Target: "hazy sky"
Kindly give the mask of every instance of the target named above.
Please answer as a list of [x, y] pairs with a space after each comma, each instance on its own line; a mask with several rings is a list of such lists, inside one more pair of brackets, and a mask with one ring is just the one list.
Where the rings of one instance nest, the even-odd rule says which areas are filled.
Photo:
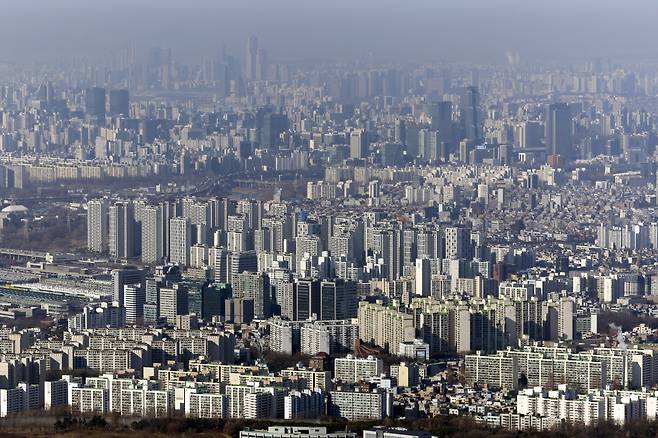
[[235, 54], [242, 56], [247, 35], [256, 34], [273, 58], [304, 58], [361, 59], [371, 53], [377, 60], [459, 60], [503, 63], [505, 50], [518, 50], [525, 60], [562, 59], [590, 59], [596, 56], [615, 59], [658, 58], [658, 0], [304, 0], [0, 0], [0, 60], [23, 60], [107, 52], [134, 44], [141, 48], [153, 46], [173, 47], [175, 58], [196, 59], [209, 50], [216, 51], [223, 43]]

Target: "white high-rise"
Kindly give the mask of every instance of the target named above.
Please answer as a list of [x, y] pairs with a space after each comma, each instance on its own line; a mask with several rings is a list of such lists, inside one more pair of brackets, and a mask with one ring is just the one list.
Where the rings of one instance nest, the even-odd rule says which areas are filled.
[[143, 309], [145, 302], [145, 289], [143, 285], [140, 284], [124, 285], [123, 304], [125, 308], [126, 319], [126, 323], [131, 324], [135, 324], [137, 320], [143, 317]]
[[108, 241], [108, 205], [106, 199], [98, 199], [87, 202], [87, 246], [90, 251], [99, 252], [103, 252], [107, 249]]
[[196, 244], [191, 247], [190, 252], [190, 266], [196, 268], [202, 268], [208, 265], [208, 249], [206, 245], [200, 244]]
[[348, 383], [354, 383], [374, 377], [379, 377], [384, 371], [382, 359], [369, 356], [366, 358], [359, 358], [349, 354], [344, 358], [336, 358], [334, 361], [334, 376], [336, 380]]
[[178, 263], [187, 266], [189, 264], [191, 241], [191, 225], [189, 219], [181, 218], [170, 218], [169, 235], [169, 245], [170, 261], [173, 263]]
[[210, 247], [208, 253], [209, 265], [213, 273], [213, 277], [216, 282], [224, 283], [228, 282], [228, 252], [225, 248], [221, 247]]
[[350, 158], [363, 158], [367, 155], [368, 151], [368, 146], [365, 132], [362, 130], [356, 130], [350, 133]]
[[162, 259], [164, 255], [164, 233], [163, 210], [162, 206], [158, 205], [156, 206], [148, 206], [143, 209], [142, 220], [142, 253], [141, 258], [144, 263], [159, 263]]
[[468, 229], [459, 227], [449, 227], [445, 229], [445, 258], [450, 260], [457, 259], [468, 258], [470, 242], [470, 235]]

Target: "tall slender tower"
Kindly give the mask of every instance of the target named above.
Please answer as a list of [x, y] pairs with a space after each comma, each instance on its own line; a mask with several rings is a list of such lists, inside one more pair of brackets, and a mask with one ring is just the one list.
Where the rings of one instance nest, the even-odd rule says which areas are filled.
[[131, 202], [118, 202], [109, 208], [109, 245], [110, 255], [119, 258], [129, 258], [135, 256], [135, 230], [134, 207]]
[[264, 49], [259, 47], [257, 50], [256, 60], [255, 77], [256, 80], [267, 80], [268, 70], [268, 60], [267, 51]]
[[461, 115], [464, 128], [465, 138], [470, 141], [479, 142], [482, 136], [479, 115], [480, 94], [477, 87], [473, 86], [470, 86], [466, 88], [461, 100]]
[[246, 48], [245, 59], [245, 75], [248, 80], [257, 80], [258, 54], [258, 38], [252, 35], [248, 39]]
[[185, 266], [189, 265], [191, 241], [191, 225], [189, 219], [183, 218], [171, 218], [169, 224], [169, 251], [170, 261], [173, 263], [178, 263]]
[[546, 116], [545, 135], [546, 139], [547, 153], [555, 155], [559, 155], [566, 159], [572, 158], [572, 144], [571, 125], [572, 121], [569, 106], [565, 103], [554, 103], [547, 106]]
[[106, 200], [102, 199], [88, 201], [87, 208], [87, 246], [90, 251], [99, 252], [103, 252], [107, 249], [108, 241], [108, 206]]
[[449, 142], [453, 141], [452, 122], [452, 103], [449, 101], [432, 102], [430, 107], [431, 119], [431, 129], [438, 131], [439, 142]]
[[141, 258], [144, 263], [160, 263], [165, 253], [164, 248], [164, 235], [163, 208], [162, 204], [154, 206], [148, 206], [144, 208], [142, 219], [142, 251]]

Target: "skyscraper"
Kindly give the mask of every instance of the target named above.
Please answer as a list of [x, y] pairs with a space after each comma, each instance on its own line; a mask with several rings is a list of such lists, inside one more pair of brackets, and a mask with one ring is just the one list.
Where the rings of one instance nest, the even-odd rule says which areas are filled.
[[85, 90], [84, 99], [85, 97], [85, 111], [87, 115], [100, 118], [104, 118], [105, 114], [106, 96], [105, 97], [106, 89], [98, 87], [93, 88], [89, 88]]
[[451, 260], [468, 258], [470, 245], [470, 237], [468, 228], [456, 227], [447, 227], [445, 230], [445, 259]]
[[250, 299], [254, 300], [254, 313], [257, 318], [268, 318], [271, 314], [271, 293], [269, 276], [265, 273], [249, 272], [245, 271], [237, 275], [234, 285], [234, 289], [233, 293], [235, 298]]
[[131, 324], [137, 323], [143, 316], [143, 310], [146, 299], [145, 298], [145, 288], [143, 284], [124, 285], [123, 307], [125, 307], [126, 319], [126, 323]]
[[[313, 315], [320, 315], [320, 282], [316, 280], [304, 279], [306, 280], [298, 280], [294, 283], [293, 302], [293, 320], [305, 320], [309, 318]], [[285, 306], [283, 302], [281, 306]]]
[[90, 251], [99, 252], [103, 252], [107, 249], [108, 239], [108, 208], [107, 201], [103, 199], [89, 201], [87, 208], [87, 246]]
[[362, 130], [354, 130], [350, 135], [350, 158], [365, 158], [368, 154], [368, 146], [367, 142], [366, 133]]
[[416, 260], [415, 279], [415, 294], [423, 296], [431, 296], [431, 272], [432, 274], [430, 259], [426, 258], [419, 258]]
[[256, 54], [255, 75], [255, 80], [268, 80], [268, 60], [267, 51], [264, 49], [259, 47]]
[[437, 102], [430, 103], [431, 126], [432, 130], [436, 130], [438, 133], [438, 138], [439, 142], [449, 142], [453, 141], [452, 118], [452, 103], [449, 101], [441, 101]]
[[124, 295], [126, 286], [137, 285], [135, 284], [145, 285], [145, 271], [131, 267], [120, 269], [113, 270], [111, 274], [113, 283], [113, 301], [117, 301], [120, 305], [124, 305]]
[[219, 316], [224, 315], [225, 309], [225, 300], [229, 299], [232, 295], [232, 290], [231, 285], [223, 283], [216, 283], [214, 284], [206, 284], [202, 289], [202, 300], [201, 317], [206, 321], [210, 321], [213, 316]]
[[520, 125], [517, 131], [517, 142], [518, 146], [522, 149], [527, 149], [541, 147], [542, 128], [539, 122], [533, 121], [527, 121]]
[[148, 322], [153, 322], [157, 321], [159, 313], [159, 295], [160, 283], [154, 278], [145, 279], [145, 302], [143, 308], [143, 319]]
[[122, 115], [128, 118], [129, 114], [129, 91], [125, 89], [121, 89], [117, 90], [110, 90], [109, 95], [109, 107], [110, 115]]
[[572, 140], [571, 129], [572, 121], [569, 106], [565, 103], [554, 103], [547, 106], [546, 111], [546, 119], [545, 132], [547, 152], [553, 155], [559, 155], [566, 159], [570, 159], [573, 155], [572, 146]]
[[170, 219], [176, 217], [177, 217], [177, 206], [175, 202], [164, 202], [159, 204], [162, 210], [163, 236], [163, 248], [164, 256], [167, 257], [169, 256], [169, 233]]
[[473, 86], [468, 86], [465, 90], [461, 98], [461, 116], [465, 139], [478, 143], [481, 141], [482, 135], [479, 114], [480, 95], [477, 87]]
[[171, 263], [178, 263], [185, 266], [189, 265], [191, 241], [191, 227], [189, 219], [183, 218], [171, 218], [169, 224], [169, 255]]
[[248, 80], [256, 80], [256, 73], [258, 54], [258, 41], [257, 37], [252, 35], [248, 38], [245, 55], [245, 75]]
[[256, 115], [256, 127], [259, 145], [263, 148], [271, 148], [281, 145], [280, 135], [288, 130], [289, 124], [287, 116], [284, 114], [275, 113], [271, 107], [266, 107], [259, 109]]
[[394, 133], [395, 141], [403, 146], [407, 146], [406, 137], [406, 123], [404, 119], [397, 119], [395, 122], [395, 129]]
[[258, 260], [256, 251], [250, 250], [251, 251], [246, 251], [234, 253], [229, 253], [227, 260], [227, 281], [231, 283], [236, 283], [237, 275], [243, 272], [256, 272], [258, 269]]
[[165, 319], [169, 323], [175, 323], [176, 317], [178, 315], [184, 315], [188, 313], [188, 292], [186, 286], [180, 283], [175, 283], [168, 287], [161, 287], [159, 294], [160, 304], [159, 302], [160, 317]]
[[[320, 312], [317, 316], [319, 320], [341, 320], [353, 318], [357, 317], [357, 287], [355, 282], [337, 279], [335, 280], [326, 280], [321, 282], [320, 289]], [[312, 308], [316, 306], [311, 305]]]
[[210, 247], [208, 253], [209, 265], [212, 271], [212, 278], [219, 283], [226, 283], [229, 281], [228, 274], [228, 252], [224, 247]]
[[144, 263], [158, 263], [164, 258], [164, 235], [163, 208], [160, 204], [156, 206], [147, 206], [143, 209], [142, 218], [142, 251], [141, 258]]
[[129, 258], [134, 256], [134, 239], [135, 231], [134, 208], [132, 202], [118, 202], [109, 208], [109, 250], [111, 256], [122, 259]]

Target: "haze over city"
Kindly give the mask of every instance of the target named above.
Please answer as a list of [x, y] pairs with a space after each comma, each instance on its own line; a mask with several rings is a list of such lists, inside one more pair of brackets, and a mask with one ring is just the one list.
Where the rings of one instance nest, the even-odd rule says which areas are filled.
[[523, 0], [417, 0], [411, 1], [385, 0], [337, 1], [263, 0], [227, 1], [197, 0], [183, 3], [165, 0], [94, 2], [79, 0], [4, 0], [5, 18], [0, 35], [5, 42], [0, 49], [0, 59], [49, 60], [59, 57], [96, 56], [133, 45], [142, 48], [158, 45], [172, 47], [181, 59], [192, 61], [224, 45], [233, 50], [241, 49], [244, 39], [254, 33], [267, 41], [274, 56], [284, 59], [302, 59], [361, 60], [371, 54], [380, 62], [424, 62], [436, 60], [465, 61], [477, 63], [504, 62], [506, 50], [518, 51], [528, 61], [574, 61], [583, 57], [608, 57], [626, 60], [645, 60], [657, 57], [658, 51], [652, 43], [658, 36], [654, 23], [658, 15], [658, 6], [652, 0], [578, 0], [529, 1]]

